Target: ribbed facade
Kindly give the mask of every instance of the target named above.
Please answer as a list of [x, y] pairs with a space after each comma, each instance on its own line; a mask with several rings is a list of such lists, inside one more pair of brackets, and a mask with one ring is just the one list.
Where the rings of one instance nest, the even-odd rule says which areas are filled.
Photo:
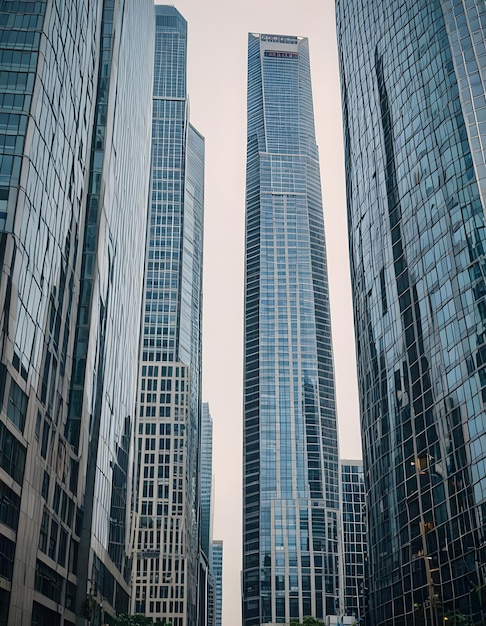
[[485, 432], [486, 364], [486, 233], [484, 195], [486, 176], [484, 142], [486, 137], [485, 52], [486, 4], [481, 0], [412, 0], [404, 4], [388, 0], [336, 1], [343, 103], [348, 217], [368, 519], [370, 623], [376, 626], [411, 626], [455, 623], [483, 624], [485, 617], [485, 573], [486, 437]]
[[138, 337], [145, 228], [150, 156], [150, 107], [142, 104], [151, 97], [153, 40], [150, 33], [154, 10], [150, 1], [96, 0], [43, 0], [0, 3], [0, 280], [1, 339], [0, 360], [0, 624], [67, 625], [102, 622], [101, 603], [108, 614], [129, 609], [128, 529], [130, 490], [128, 455], [136, 399]]
[[249, 34], [248, 71], [248, 132], [247, 149], [244, 394], [243, 525], [243, 625], [254, 626], [312, 615], [319, 618], [336, 613], [339, 593], [338, 545], [339, 477], [333, 369], [325, 246], [318, 155], [314, 130], [308, 40], [303, 37]]
[[152, 181], [147, 232], [143, 314], [139, 370], [139, 391], [135, 449], [135, 471], [136, 489], [133, 525], [133, 586], [132, 611], [170, 622], [174, 626], [195, 626], [198, 614], [199, 537], [199, 449], [201, 414], [201, 335], [204, 151], [204, 138], [189, 124], [186, 79], [187, 23], [174, 7], [156, 6], [152, 139]]

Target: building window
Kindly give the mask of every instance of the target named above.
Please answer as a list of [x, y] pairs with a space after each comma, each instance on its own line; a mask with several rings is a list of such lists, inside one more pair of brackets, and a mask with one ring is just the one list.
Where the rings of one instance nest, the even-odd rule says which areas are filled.
[[14, 380], [11, 380], [10, 387], [7, 411], [7, 416], [16, 427], [22, 432], [24, 428], [26, 416], [28, 400], [26, 395], [15, 382]]

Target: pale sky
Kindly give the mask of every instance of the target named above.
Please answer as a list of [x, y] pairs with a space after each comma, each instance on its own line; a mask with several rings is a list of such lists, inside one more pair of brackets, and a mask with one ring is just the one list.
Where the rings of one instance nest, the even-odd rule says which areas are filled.
[[239, 626], [241, 622], [240, 592], [242, 504], [241, 500], [242, 436], [243, 292], [244, 256], [247, 48], [248, 32], [305, 36], [309, 38], [317, 141], [319, 145], [328, 261], [341, 458], [361, 458], [347, 238], [340, 94], [333, 0], [176, 0], [166, 3], [156, 0], [161, 4], [174, 4], [188, 22], [188, 86], [191, 122], [206, 138], [203, 354], [203, 400], [209, 402], [213, 421], [213, 472], [215, 476], [213, 537], [224, 541], [223, 584], [223, 626]]

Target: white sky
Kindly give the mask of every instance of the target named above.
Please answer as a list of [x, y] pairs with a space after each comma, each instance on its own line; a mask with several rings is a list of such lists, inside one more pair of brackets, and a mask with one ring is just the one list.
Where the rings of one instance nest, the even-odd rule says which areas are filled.
[[203, 377], [203, 400], [209, 402], [214, 425], [213, 446], [213, 471], [215, 475], [214, 529], [213, 538], [224, 540], [223, 587], [223, 626], [238, 626], [241, 622], [240, 585], [241, 555], [241, 520], [243, 310], [247, 48], [247, 32], [309, 36], [317, 141], [319, 146], [327, 245], [341, 458], [361, 458], [347, 238], [340, 95], [333, 0], [172, 0], [174, 4], [188, 22], [188, 88], [191, 106], [191, 123], [206, 137], [205, 240], [204, 264]]

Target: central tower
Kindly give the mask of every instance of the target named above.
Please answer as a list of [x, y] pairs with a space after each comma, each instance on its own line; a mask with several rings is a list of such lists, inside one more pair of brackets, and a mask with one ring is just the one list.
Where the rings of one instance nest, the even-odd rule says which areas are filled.
[[134, 559], [132, 572], [133, 588], [131, 611], [179, 626], [195, 626], [198, 622], [199, 520], [200, 495], [199, 470], [201, 407], [201, 335], [204, 187], [204, 139], [190, 123], [187, 87], [187, 22], [173, 6], [157, 5], [155, 9], [155, 42], [152, 135], [151, 195], [149, 199], [142, 325], [139, 359], [139, 390], [135, 448], [135, 468], [136, 500], [132, 531]]
[[301, 37], [249, 34], [246, 223], [244, 411], [243, 625], [248, 626], [284, 622], [310, 614], [320, 618], [337, 613], [339, 595], [338, 540], [338, 452], [326, 258], [318, 153], [315, 137], [310, 74], [308, 39]]

